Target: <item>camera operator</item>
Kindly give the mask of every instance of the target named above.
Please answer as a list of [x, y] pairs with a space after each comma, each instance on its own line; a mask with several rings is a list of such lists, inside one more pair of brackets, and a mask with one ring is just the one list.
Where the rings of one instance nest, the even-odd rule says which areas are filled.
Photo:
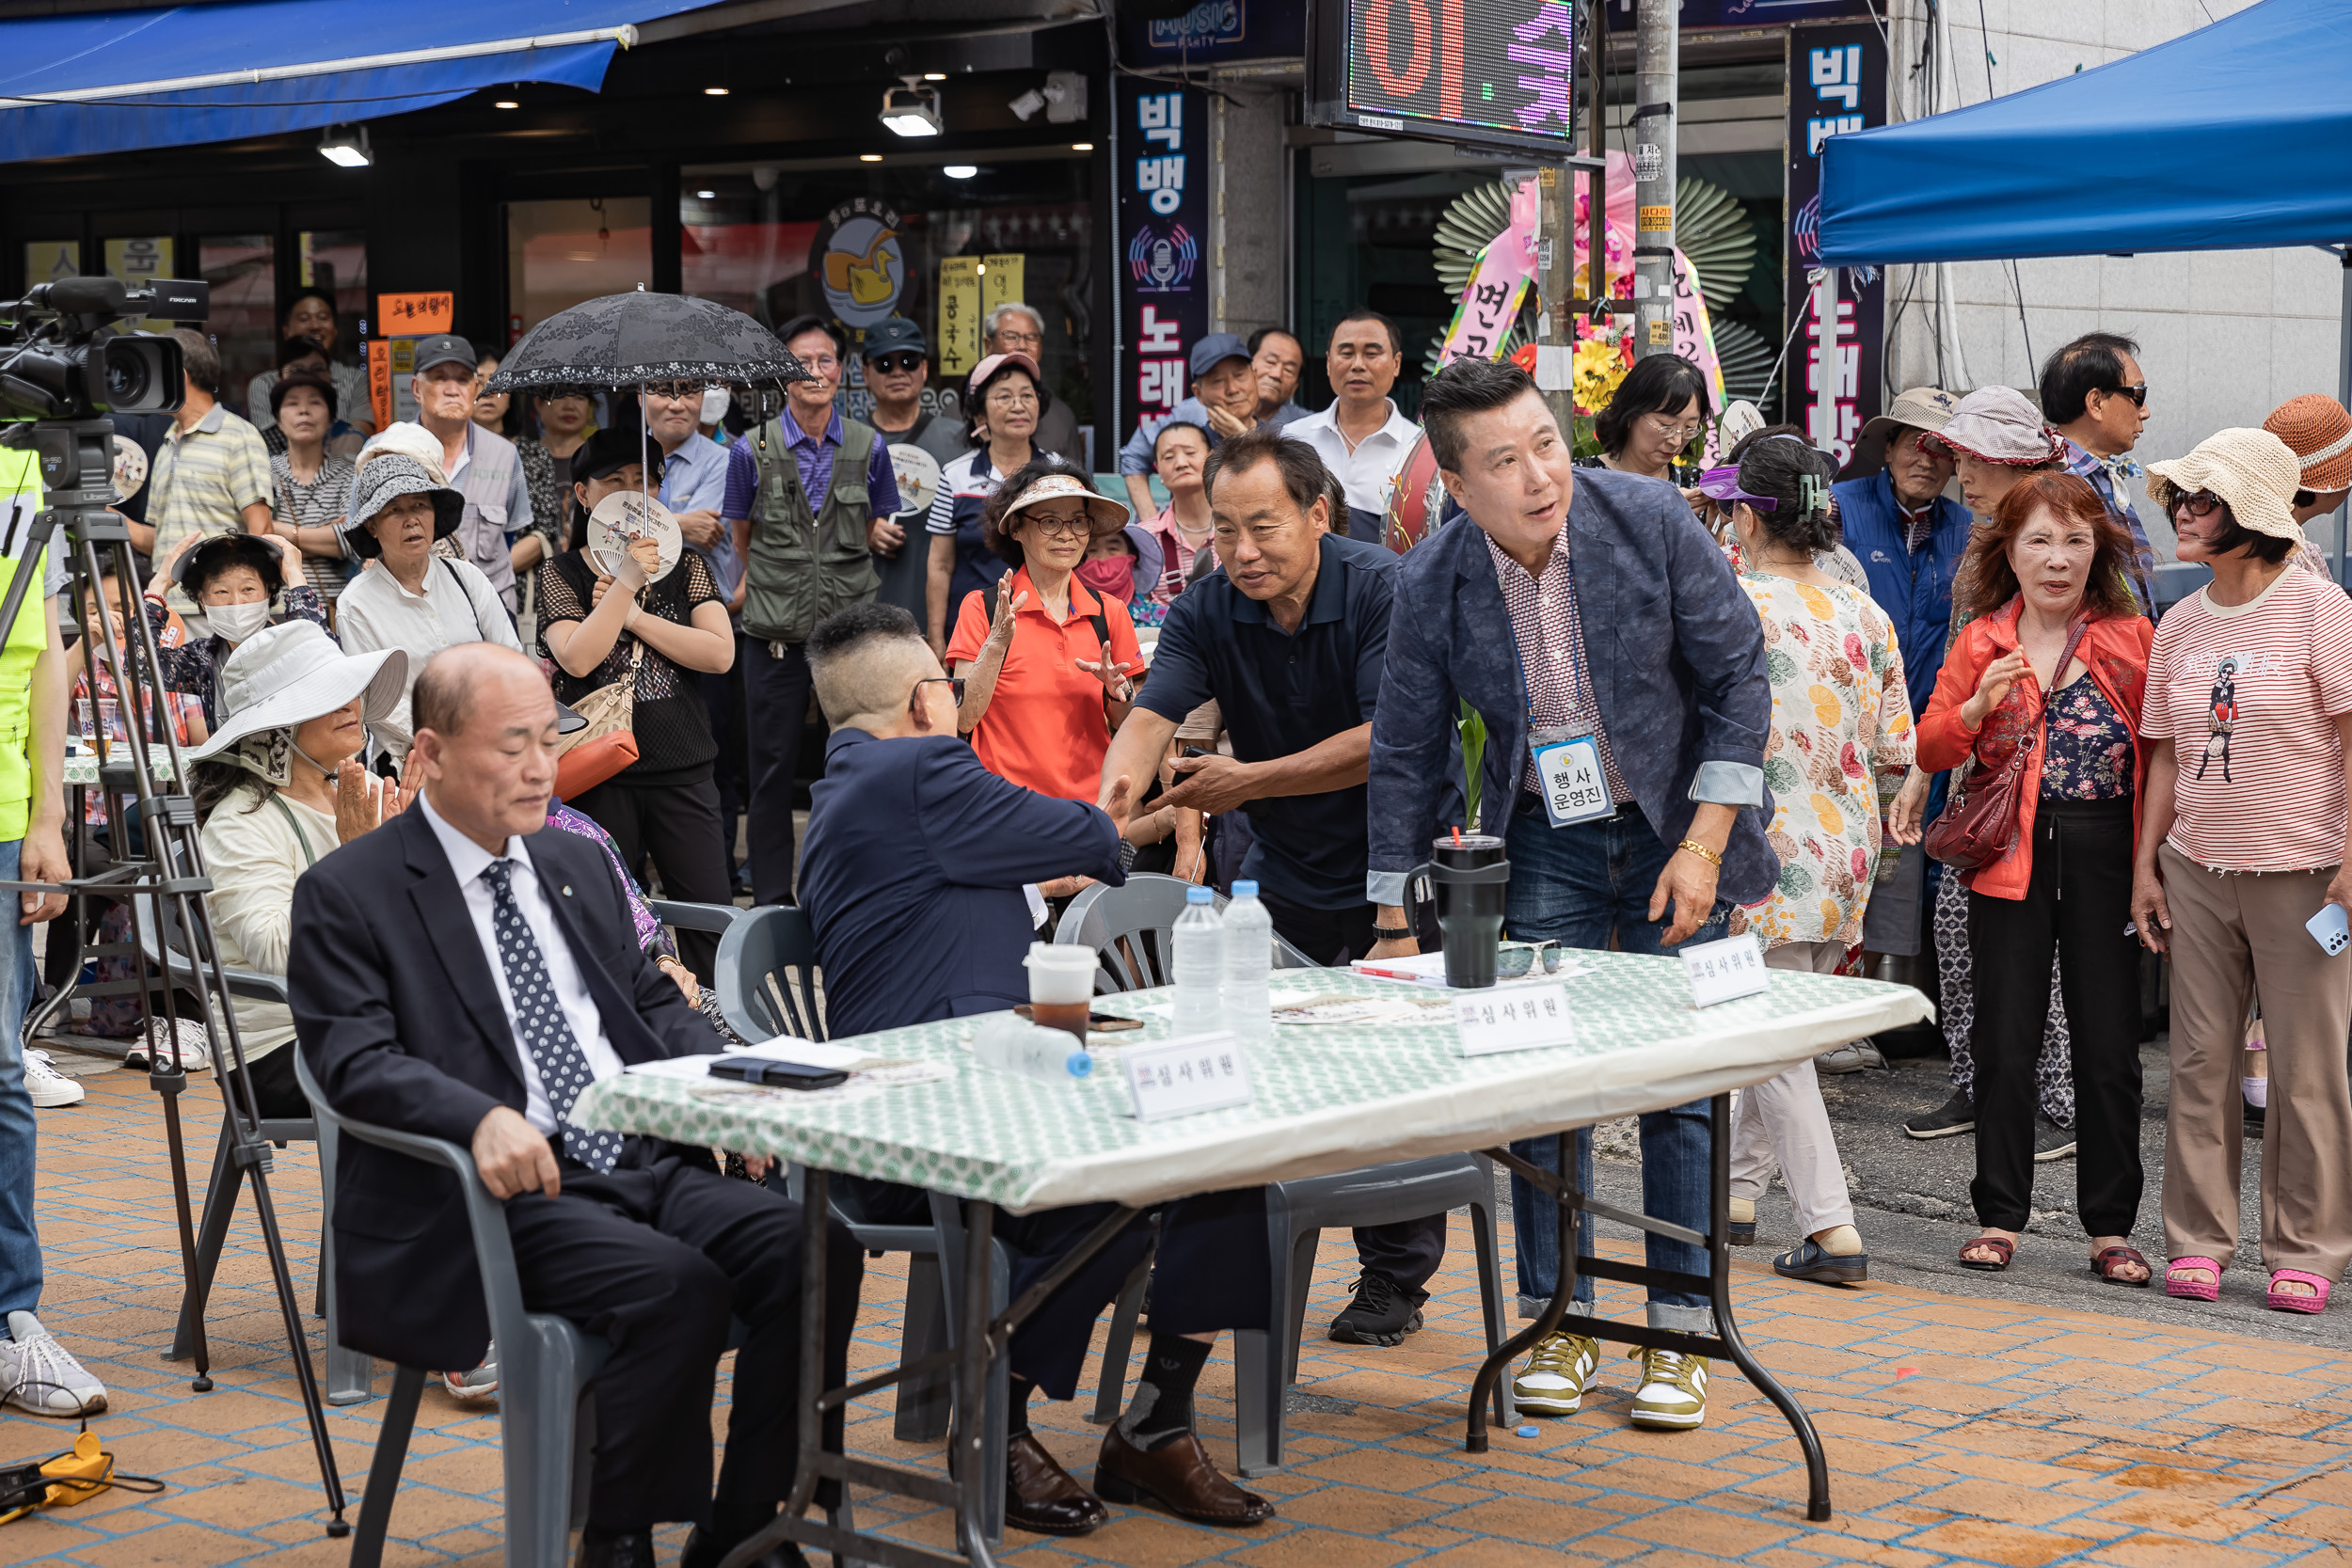
[[[22, 1030], [35, 981], [31, 927], [66, 911], [62, 895], [20, 894], [21, 920], [0, 933], [0, 1402], [29, 1414], [70, 1418], [105, 1409], [106, 1391], [36, 1318], [42, 1284], [42, 1258], [35, 1219], [35, 1103], [63, 1104], [82, 1098], [81, 1087], [55, 1072], [44, 1053], [25, 1052]], [[55, 552], [32, 565], [40, 578], [0, 639], [0, 880], [59, 881], [71, 876], [64, 845], [63, 754], [67, 707], [66, 658], [57, 621], [57, 597], [66, 578]], [[31, 450], [0, 450], [0, 504], [8, 512], [3, 537], [14, 547], [42, 501], [37, 456]], [[0, 586], [14, 577], [20, 559], [0, 559]]]

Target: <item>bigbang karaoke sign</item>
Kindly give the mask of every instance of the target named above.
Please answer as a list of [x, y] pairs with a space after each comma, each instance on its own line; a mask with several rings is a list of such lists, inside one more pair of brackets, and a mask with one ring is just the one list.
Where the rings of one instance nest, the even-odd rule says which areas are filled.
[[1206, 100], [1199, 93], [1166, 81], [1120, 77], [1117, 91], [1118, 137], [1114, 171], [1118, 200], [1122, 339], [1127, 350], [1121, 369], [1117, 423], [1122, 437], [1140, 420], [1166, 417], [1188, 391], [1188, 352], [1207, 329], [1209, 301], [1200, 260], [1207, 222]]

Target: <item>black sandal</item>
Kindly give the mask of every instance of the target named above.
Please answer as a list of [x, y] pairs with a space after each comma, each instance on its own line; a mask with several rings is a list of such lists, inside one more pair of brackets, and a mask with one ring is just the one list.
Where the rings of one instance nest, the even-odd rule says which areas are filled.
[[[2090, 1271], [2105, 1282], [2113, 1285], [2145, 1289], [2153, 1280], [2153, 1270], [2143, 1255], [2131, 1246], [2113, 1246], [2102, 1250], [2093, 1257], [2090, 1264]], [[2117, 1272], [2119, 1265], [2136, 1263], [2144, 1271], [2142, 1276], [2137, 1279], [2123, 1276]]]
[[[2015, 1246], [2014, 1243], [2000, 1237], [1986, 1235], [1975, 1238], [1963, 1244], [1958, 1261], [1962, 1267], [1983, 1272], [1999, 1272], [2005, 1270], [2013, 1257]], [[1977, 1247], [1991, 1248], [1999, 1254], [1997, 1262], [1969, 1259], [1965, 1254], [1968, 1249]]]

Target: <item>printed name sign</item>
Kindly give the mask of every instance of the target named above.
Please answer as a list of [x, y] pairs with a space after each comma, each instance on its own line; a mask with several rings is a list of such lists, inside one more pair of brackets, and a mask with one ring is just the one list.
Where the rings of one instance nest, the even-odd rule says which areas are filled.
[[1695, 1006], [1702, 1007], [1768, 990], [1771, 979], [1754, 932], [1747, 932], [1706, 944], [1686, 945], [1680, 951], [1692, 990]]
[[1221, 1031], [1196, 1035], [1123, 1052], [1123, 1063], [1136, 1117], [1149, 1121], [1249, 1103], [1253, 1094], [1246, 1051], [1231, 1033]]
[[1548, 984], [1483, 991], [1474, 995], [1457, 997], [1455, 1006], [1459, 1034], [1459, 1054], [1472, 1056], [1574, 1044], [1574, 1024], [1563, 985]]

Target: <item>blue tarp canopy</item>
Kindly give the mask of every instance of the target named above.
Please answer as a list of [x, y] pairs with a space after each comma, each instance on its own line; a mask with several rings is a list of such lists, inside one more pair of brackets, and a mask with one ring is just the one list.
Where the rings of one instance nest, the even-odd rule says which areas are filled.
[[709, 0], [466, 0], [465, 4], [382, 0], [235, 0], [162, 9], [54, 16], [0, 22], [0, 163], [241, 139], [368, 119], [438, 104], [488, 87], [527, 80], [598, 89], [616, 44], [634, 40], [628, 24], [696, 8]]
[[1823, 263], [1848, 266], [2106, 253], [2337, 245], [2352, 239], [2352, 11], [2346, 0], [2265, 0], [2222, 21], [2106, 65], [2011, 95], [1899, 125], [1830, 136], [1822, 147], [1820, 230]]

